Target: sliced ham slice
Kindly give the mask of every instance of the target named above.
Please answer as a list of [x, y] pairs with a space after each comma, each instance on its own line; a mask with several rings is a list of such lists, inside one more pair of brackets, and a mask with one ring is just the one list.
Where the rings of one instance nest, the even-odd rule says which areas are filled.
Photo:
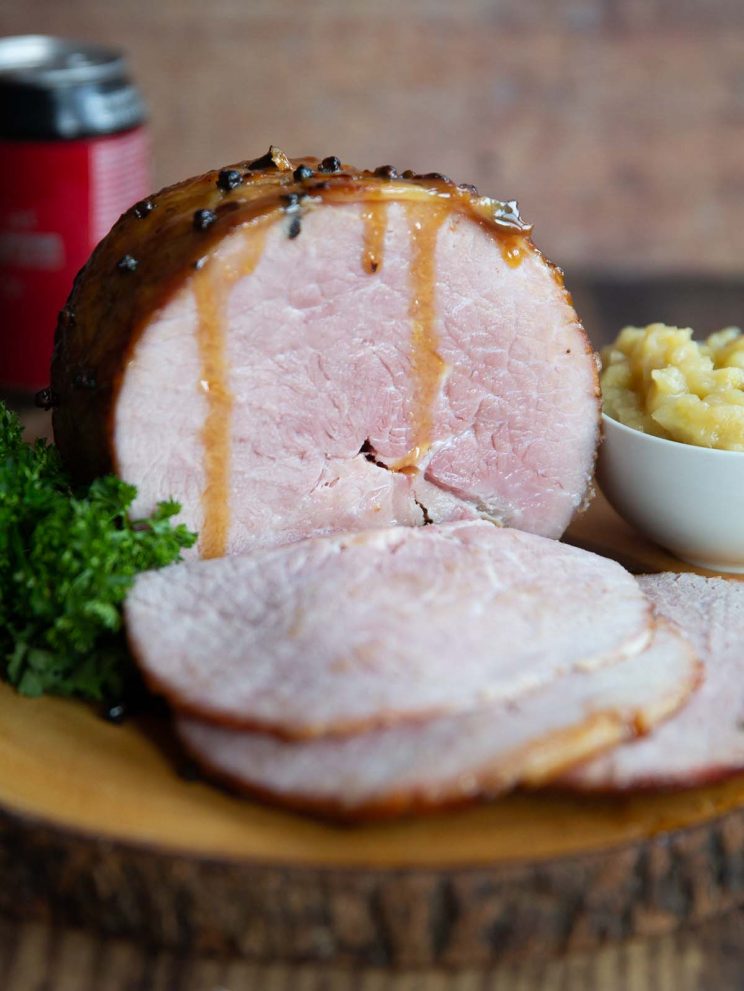
[[289, 737], [346, 732], [515, 697], [578, 668], [596, 668], [637, 652], [648, 643], [652, 628], [650, 607], [632, 577], [618, 564], [576, 548], [527, 533], [476, 521], [412, 528], [397, 528], [312, 539], [245, 557], [187, 562], [138, 576], [125, 608], [130, 645], [149, 683], [180, 709], [226, 724], [265, 729]]
[[699, 668], [692, 648], [670, 624], [661, 624], [651, 645], [640, 655], [594, 672], [575, 671], [511, 703], [499, 702], [475, 712], [435, 718], [416, 724], [405, 724], [341, 739], [327, 738], [306, 742], [287, 742], [268, 735], [226, 729], [181, 716], [176, 721], [177, 730], [187, 748], [207, 770], [241, 789], [285, 804], [330, 815], [353, 817], [390, 815], [498, 795], [518, 784], [541, 785], [576, 761], [627, 738], [672, 713], [696, 685]]
[[491, 200], [441, 177], [367, 173], [314, 159], [291, 162], [274, 148], [270, 155], [170, 187], [126, 213], [92, 255], [60, 317], [52, 373], [55, 440], [68, 466], [82, 480], [113, 469], [139, 489], [134, 513], [148, 513], [158, 500], [174, 497], [183, 505], [181, 519], [200, 533], [198, 552], [208, 558], [335, 531], [480, 517], [550, 536], [559, 537], [588, 493], [598, 435], [598, 384], [594, 356], [557, 271], [535, 248], [513, 204]]
[[660, 613], [678, 623], [695, 647], [706, 667], [703, 685], [685, 708], [647, 737], [616, 749], [576, 770], [566, 782], [575, 788], [609, 791], [637, 788], [684, 787], [706, 783], [744, 770], [744, 584], [738, 581], [684, 574], [665, 573], [640, 577], [640, 585]]

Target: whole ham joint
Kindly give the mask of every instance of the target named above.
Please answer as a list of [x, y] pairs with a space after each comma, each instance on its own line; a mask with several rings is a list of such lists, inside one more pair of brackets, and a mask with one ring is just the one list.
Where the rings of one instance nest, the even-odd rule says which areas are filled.
[[129, 643], [148, 683], [180, 710], [232, 726], [264, 729], [290, 739], [352, 732], [515, 699], [572, 671], [597, 669], [640, 653], [654, 633], [651, 609], [631, 575], [615, 562], [559, 542], [481, 521], [464, 521], [418, 528], [401, 527], [314, 538], [244, 556], [189, 561], [139, 575], [124, 607]]
[[337, 531], [479, 518], [557, 538], [587, 497], [598, 436], [599, 412], [596, 361], [557, 270], [535, 248], [514, 204], [496, 201], [438, 175], [399, 175], [389, 167], [370, 172], [343, 166], [336, 158], [290, 160], [274, 147], [265, 157], [182, 182], [136, 205], [121, 218], [81, 272], [58, 324], [52, 373], [55, 438], [67, 465], [82, 480], [113, 469], [140, 490], [134, 512], [148, 513], [160, 499], [173, 497], [183, 504], [181, 519], [198, 531], [201, 557], [217, 557]]

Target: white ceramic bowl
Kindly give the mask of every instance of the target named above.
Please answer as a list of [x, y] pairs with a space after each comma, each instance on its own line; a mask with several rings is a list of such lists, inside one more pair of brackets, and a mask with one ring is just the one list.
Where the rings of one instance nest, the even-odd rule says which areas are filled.
[[604, 438], [598, 459], [597, 476], [601, 489], [614, 508], [633, 526], [686, 562], [715, 571], [744, 573], [744, 453], [710, 449], [659, 438], [628, 427], [603, 414]]

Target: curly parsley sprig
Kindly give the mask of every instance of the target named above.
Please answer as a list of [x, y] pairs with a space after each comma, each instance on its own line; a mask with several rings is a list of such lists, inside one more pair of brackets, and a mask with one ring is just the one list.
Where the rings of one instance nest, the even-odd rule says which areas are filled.
[[112, 475], [95, 480], [85, 492], [73, 491], [55, 448], [41, 440], [32, 445], [23, 442], [20, 420], [0, 402], [0, 667], [6, 679], [27, 695], [50, 693], [100, 700], [118, 696], [132, 671], [122, 632], [121, 605], [138, 572], [170, 564], [179, 558], [182, 549], [192, 546], [197, 536], [170, 519], [181, 510], [175, 501], [162, 502], [148, 519], [131, 520], [128, 514], [137, 490]]

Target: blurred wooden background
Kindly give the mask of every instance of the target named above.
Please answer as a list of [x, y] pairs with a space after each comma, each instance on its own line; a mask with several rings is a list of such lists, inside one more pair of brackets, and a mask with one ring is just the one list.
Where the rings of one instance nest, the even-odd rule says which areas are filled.
[[538, 243], [564, 267], [632, 273], [666, 272], [744, 274], [744, 2], [738, 0], [239, 0], [0, 0], [0, 33], [49, 32], [124, 45], [152, 108], [157, 182], [163, 184], [224, 162], [262, 153], [271, 141], [294, 153], [337, 154], [362, 166], [389, 163], [425, 171], [437, 169], [503, 198], [518, 197], [526, 217], [535, 223]]
[[[544, 251], [565, 268], [585, 322], [600, 342], [624, 320], [679, 320], [705, 332], [725, 323], [742, 323], [744, 307], [744, 0], [0, 0], [0, 33], [45, 32], [112, 43], [126, 48], [151, 108], [158, 186], [223, 163], [260, 154], [273, 141], [291, 154], [336, 154], [363, 167], [389, 163], [422, 171], [439, 170], [496, 196], [518, 199]], [[639, 280], [669, 276], [662, 291], [636, 301]], [[702, 277], [701, 291], [690, 292], [690, 273]]]

